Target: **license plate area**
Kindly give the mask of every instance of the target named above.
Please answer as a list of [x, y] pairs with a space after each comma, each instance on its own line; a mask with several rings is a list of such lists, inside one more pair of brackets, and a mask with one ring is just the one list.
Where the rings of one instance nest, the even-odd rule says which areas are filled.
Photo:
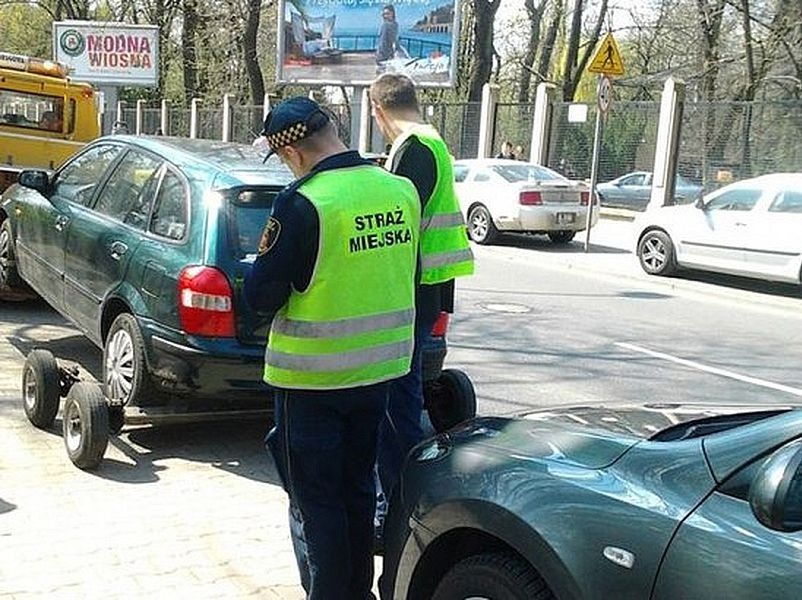
[[555, 216], [555, 221], [557, 225], [562, 225], [573, 224], [576, 219], [576, 213], [568, 212], [557, 212]]

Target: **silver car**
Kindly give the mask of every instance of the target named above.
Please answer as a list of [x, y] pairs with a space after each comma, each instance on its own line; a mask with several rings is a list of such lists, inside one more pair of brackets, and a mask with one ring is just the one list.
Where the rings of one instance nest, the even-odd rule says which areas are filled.
[[[564, 244], [570, 242], [578, 231], [585, 230], [590, 192], [584, 183], [572, 181], [549, 169], [537, 164], [505, 159], [457, 160], [454, 166], [456, 189], [471, 239], [480, 244], [492, 244], [502, 232], [515, 232], [545, 234], [556, 244]], [[598, 219], [598, 210], [593, 213], [593, 225]]]
[[663, 207], [647, 211], [635, 219], [636, 251], [643, 269], [648, 273], [656, 275], [671, 275], [679, 266], [781, 282], [802, 283], [802, 173], [766, 175], [733, 183], [709, 194], [692, 205]]
[[[596, 188], [600, 202], [603, 206], [636, 210], [645, 210], [650, 198], [652, 186], [652, 172], [636, 171], [621, 176], [608, 182], [598, 184]], [[676, 204], [693, 203], [702, 193], [702, 186], [692, 182], [678, 174], [676, 178], [675, 199]]]

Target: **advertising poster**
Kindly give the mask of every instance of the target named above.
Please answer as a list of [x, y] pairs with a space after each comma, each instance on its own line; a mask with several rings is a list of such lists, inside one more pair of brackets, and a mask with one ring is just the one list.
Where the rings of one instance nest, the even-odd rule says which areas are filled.
[[282, 0], [279, 5], [278, 81], [284, 83], [298, 83], [348, 85], [367, 85], [383, 72], [405, 73], [423, 87], [448, 87], [454, 84], [459, 26], [458, 1], [451, 0], [324, 0]]
[[110, 84], [134, 86], [147, 86], [156, 85], [158, 80], [159, 31], [157, 26], [127, 24], [110, 22], [63, 21], [53, 23], [53, 43], [55, 60], [69, 66], [72, 78], [98, 84]]

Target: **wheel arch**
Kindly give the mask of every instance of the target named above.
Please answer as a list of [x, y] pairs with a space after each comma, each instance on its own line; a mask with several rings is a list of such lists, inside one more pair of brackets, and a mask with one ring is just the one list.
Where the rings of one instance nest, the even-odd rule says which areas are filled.
[[651, 232], [655, 231], [659, 231], [665, 234], [673, 243], [673, 238], [670, 233], [665, 227], [658, 225], [649, 225], [642, 230], [639, 234], [636, 243], [635, 252], [636, 256], [639, 248], [644, 236]]
[[[501, 551], [508, 552], [517, 556], [541, 576], [551, 591], [560, 599], [571, 600], [580, 598], [579, 587], [558, 555], [533, 526], [499, 506], [475, 500], [469, 510], [476, 518], [466, 518], [466, 507], [444, 506], [436, 508], [439, 535], [427, 544], [415, 567], [409, 582], [407, 598], [411, 600], [426, 600], [432, 597], [437, 584], [449, 569], [465, 558], [486, 552]], [[493, 522], [493, 532], [486, 530], [481, 523]], [[443, 523], [443, 519], [454, 520], [453, 526]]]
[[493, 214], [489, 207], [484, 202], [478, 201], [473, 201], [469, 206], [466, 212], [465, 217], [467, 221], [470, 214], [475, 208], [480, 206], [484, 208], [488, 212], [495, 225], [495, 219]]
[[105, 342], [111, 326], [115, 319], [122, 313], [129, 313], [134, 314], [128, 302], [117, 296], [109, 298], [106, 302], [105, 301], [101, 317], [100, 330], [101, 343], [105, 344]]

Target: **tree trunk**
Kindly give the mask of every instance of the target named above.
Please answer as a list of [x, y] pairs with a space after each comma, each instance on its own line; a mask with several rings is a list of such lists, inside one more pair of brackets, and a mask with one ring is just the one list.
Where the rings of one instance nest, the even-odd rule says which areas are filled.
[[262, 103], [264, 98], [265, 90], [264, 80], [257, 56], [257, 38], [259, 27], [261, 12], [261, 0], [248, 0], [248, 6], [247, 19], [243, 39], [243, 46], [245, 67], [248, 75], [252, 103], [258, 105]]
[[495, 16], [501, 0], [474, 0], [474, 9], [475, 17], [474, 28], [475, 50], [469, 73], [468, 94], [468, 100], [472, 102], [481, 101], [483, 85], [490, 80], [492, 71], [494, 50], [493, 45], [493, 31]]
[[197, 0], [183, 0], [183, 17], [182, 40], [182, 57], [184, 81], [184, 97], [187, 105], [190, 105], [192, 99], [198, 96], [198, 76], [196, 43], [199, 20]]
[[532, 71], [535, 67], [535, 61], [540, 41], [540, 32], [542, 19], [546, 5], [546, 1], [542, 0], [539, 6], [535, 7], [534, 0], [525, 0], [525, 6], [529, 22], [529, 37], [526, 51], [523, 61], [524, 68], [522, 69], [520, 85], [518, 92], [518, 102], [524, 103], [529, 102]]
[[559, 0], [553, 7], [553, 11], [542, 47], [538, 64], [538, 73], [541, 80], [550, 78], [550, 68], [554, 49], [560, 24], [562, 20], [564, 7], [563, 0]]
[[568, 102], [572, 101], [575, 93], [574, 76], [579, 48], [584, 0], [574, 0], [574, 2], [571, 25], [568, 36], [568, 43], [564, 73], [563, 94], [563, 100]]

